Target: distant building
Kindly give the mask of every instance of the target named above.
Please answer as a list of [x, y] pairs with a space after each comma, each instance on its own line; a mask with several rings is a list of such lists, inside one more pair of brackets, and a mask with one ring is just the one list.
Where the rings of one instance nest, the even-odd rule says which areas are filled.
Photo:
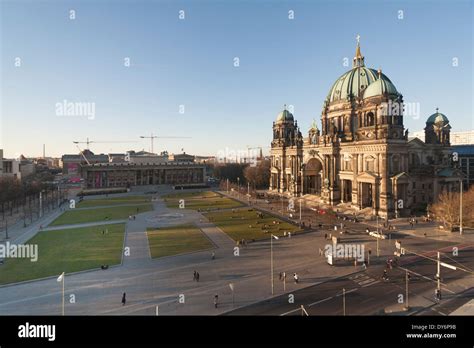
[[199, 164], [194, 162], [194, 156], [187, 154], [168, 155], [166, 151], [158, 155], [142, 151], [138, 152], [130, 151], [126, 153], [120, 154], [119, 153], [95, 155], [87, 149], [83, 154], [75, 155], [65, 155], [62, 157], [63, 163], [63, 173], [70, 176], [74, 175], [83, 179], [87, 188], [102, 188], [125, 187], [140, 185], [158, 185], [162, 184], [179, 185], [200, 185], [205, 184], [206, 172], [206, 168], [205, 164]]
[[109, 156], [102, 154], [96, 155], [89, 150], [85, 150], [78, 154], [68, 154], [62, 156], [63, 170], [63, 174], [73, 176], [81, 177], [81, 167], [86, 164], [107, 163], [109, 162]]
[[36, 167], [35, 162], [26, 158], [22, 155], [21, 157], [20, 155], [20, 169], [21, 177], [24, 178], [33, 174], [36, 172]]
[[205, 165], [193, 163], [179, 162], [170, 161], [162, 163], [131, 163], [127, 162], [121, 163], [100, 163], [82, 166], [83, 177], [85, 180], [87, 188], [100, 188], [127, 187], [141, 185], [160, 185], [164, 184], [171, 185], [201, 185], [205, 183]]
[[[451, 145], [467, 145], [474, 144], [474, 130], [469, 130], [471, 131], [461, 131], [457, 132], [451, 131], [450, 134], [450, 141]], [[424, 142], [425, 140], [425, 131], [423, 130], [421, 131], [413, 132], [411, 136], [410, 135], [409, 139], [418, 138]]]
[[194, 162], [195, 160], [195, 156], [187, 154], [184, 152], [181, 154], [172, 154], [169, 156], [169, 160], [171, 161], [180, 162]]
[[464, 189], [467, 190], [470, 186], [470, 185], [474, 184], [474, 144], [469, 145], [457, 145], [453, 146], [453, 154], [457, 154], [459, 166], [464, 175], [463, 183], [464, 185]]
[[0, 149], [0, 177], [12, 177], [21, 180], [20, 163], [20, 161], [15, 159], [7, 159], [3, 158], [3, 149]]
[[195, 162], [198, 163], [212, 164], [216, 162], [216, 157], [214, 156], [195, 156]]
[[51, 169], [62, 168], [61, 161], [59, 158], [45, 157], [41, 157], [33, 160], [34, 161], [36, 165], [45, 167]]

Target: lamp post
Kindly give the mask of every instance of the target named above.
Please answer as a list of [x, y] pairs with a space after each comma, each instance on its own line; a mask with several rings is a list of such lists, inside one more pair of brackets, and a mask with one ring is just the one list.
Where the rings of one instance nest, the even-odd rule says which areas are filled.
[[232, 283], [230, 283], [229, 286], [231, 290], [232, 294], [232, 307], [234, 307], [234, 284]]
[[57, 278], [57, 282], [62, 282], [62, 316], [66, 315], [65, 314], [65, 272], [64, 272]]
[[57, 198], [58, 204], [57, 202], [58, 206], [59, 209], [60, 205], [60, 186], [58, 182], [58, 185], [57, 190], [58, 188], [57, 195], [58, 193]]
[[345, 288], [343, 288], [343, 315], [346, 316], [346, 308], [345, 293]]
[[301, 228], [302, 222], [302, 201], [301, 203], [302, 197], [300, 197], [299, 202], [299, 224]]
[[463, 233], [462, 222], [463, 224], [463, 218], [462, 213], [463, 213], [462, 209], [463, 199], [462, 201], [463, 195], [463, 182], [461, 177], [460, 182], [460, 226], [459, 231], [460, 229], [460, 235], [464, 234]]
[[272, 234], [271, 235], [271, 288], [272, 296], [274, 293], [274, 278], [273, 261], [273, 238], [277, 240], [280, 238]]
[[40, 218], [43, 216], [43, 212], [42, 195], [43, 191], [40, 191], [39, 194], [39, 216]]
[[440, 285], [441, 276], [440, 272], [441, 268], [440, 257], [440, 252], [437, 252], [437, 290], [440, 291], [441, 289], [441, 283]]
[[250, 193], [250, 182], [247, 182], [247, 193], [248, 201], [248, 205], [250, 205], [250, 196], [251, 198]]
[[237, 178], [238, 184], [238, 197], [240, 200], [240, 177]]
[[409, 297], [408, 288], [409, 276], [407, 268], [406, 270], [406, 280], [405, 278], [406, 282], [406, 303], [405, 307], [408, 311], [409, 307], [409, 302], [408, 295]]

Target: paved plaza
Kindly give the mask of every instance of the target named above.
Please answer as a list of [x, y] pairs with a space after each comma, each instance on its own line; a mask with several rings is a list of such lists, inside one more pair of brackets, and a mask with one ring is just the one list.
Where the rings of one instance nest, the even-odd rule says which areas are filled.
[[[192, 210], [167, 208], [160, 196], [170, 191], [168, 187], [153, 195], [153, 211], [137, 214], [135, 220], [115, 220], [108, 223], [126, 222], [126, 227], [124, 248], [129, 248], [130, 256], [123, 256], [122, 264], [103, 270], [92, 270], [65, 275], [66, 315], [157, 315], [214, 315], [226, 313], [232, 314], [234, 310], [274, 299], [279, 303], [290, 294], [320, 286], [334, 294], [339, 293], [347, 280], [364, 272], [360, 264], [356, 265], [349, 261], [330, 266], [318, 251], [329, 242], [323, 238], [331, 229], [312, 229], [298, 236], [286, 237], [273, 241], [274, 273], [274, 296], [271, 292], [270, 251], [270, 239], [248, 244], [239, 248], [239, 255], [235, 256], [236, 243], [202, 214]], [[49, 278], [8, 285], [0, 287], [0, 315], [57, 315], [61, 313], [61, 285], [54, 276]], [[214, 249], [155, 259], [151, 259], [146, 231], [150, 227], [161, 227], [193, 223], [212, 241]], [[379, 243], [380, 257], [375, 256], [376, 240], [361, 232], [367, 225], [355, 224], [347, 228], [348, 232], [339, 236], [343, 242], [363, 244], [372, 251], [370, 278], [376, 279], [384, 266], [386, 258], [393, 255], [394, 240], [384, 240]], [[400, 221], [403, 234], [393, 235], [403, 240], [405, 247], [424, 251], [461, 245], [465, 248], [472, 247], [471, 236], [449, 238], [437, 235], [424, 237], [422, 232], [412, 232]], [[32, 237], [39, 229], [38, 223], [45, 226], [61, 213], [55, 212], [15, 236], [14, 242], [23, 242]], [[395, 302], [388, 298], [377, 303], [377, 311], [389, 311]], [[275, 315], [294, 310], [297, 306], [290, 303], [285, 310], [276, 309], [267, 313]], [[287, 272], [287, 280], [284, 285], [278, 278], [279, 272]], [[292, 280], [292, 273], [297, 273], [301, 281], [296, 285]], [[254, 312], [244, 309], [242, 314], [263, 314], [257, 308]], [[200, 274], [199, 282], [193, 281], [193, 273], [196, 269]], [[124, 291], [127, 295], [127, 303], [122, 307], [121, 298]], [[219, 299], [217, 308], [214, 307], [214, 297], [217, 293]], [[44, 228], [43, 230], [65, 228], [57, 226]], [[73, 228], [92, 224], [68, 225]], [[76, 303], [69, 302], [72, 294]], [[431, 231], [434, 227], [426, 225], [426, 229]], [[215, 252], [215, 259], [211, 259], [211, 252]], [[432, 290], [428, 286], [421, 291]], [[232, 294], [230, 283], [235, 290]], [[341, 314], [335, 309], [333, 314]]]

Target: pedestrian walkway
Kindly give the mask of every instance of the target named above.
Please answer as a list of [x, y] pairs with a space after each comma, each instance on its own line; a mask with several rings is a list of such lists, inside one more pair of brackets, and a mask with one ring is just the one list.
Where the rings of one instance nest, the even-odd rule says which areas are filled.
[[[64, 212], [59, 209], [57, 209], [45, 215], [41, 218], [30, 225], [24, 228], [22, 224], [17, 224], [10, 228], [8, 232], [9, 236], [9, 242], [13, 244], [23, 244], [32, 238], [40, 231], [42, 226], [47, 226]], [[0, 243], [5, 244], [6, 240], [0, 241]]]
[[151, 258], [147, 234], [146, 232], [147, 228], [146, 222], [141, 218], [135, 220], [131, 220], [127, 222], [126, 229], [124, 248], [125, 253], [123, 259], [123, 265], [128, 266], [139, 266], [146, 262], [150, 262]]
[[120, 219], [118, 220], [112, 220], [100, 221], [85, 223], [74, 224], [62, 225], [43, 227], [41, 231], [51, 231], [58, 230], [71, 229], [98, 226], [116, 224], [122, 223], [126, 223], [128, 221], [124, 219]]
[[202, 232], [206, 234], [206, 235], [218, 248], [222, 249], [231, 251], [236, 245], [235, 241], [229, 237], [226, 233], [212, 223], [208, 222], [209, 221], [204, 222], [198, 221], [200, 222], [196, 222], [196, 226], [200, 228]]
[[369, 276], [368, 274], [364, 273], [360, 273], [349, 276], [349, 279], [353, 281], [362, 287], [369, 286], [375, 283], [379, 282], [379, 281]]

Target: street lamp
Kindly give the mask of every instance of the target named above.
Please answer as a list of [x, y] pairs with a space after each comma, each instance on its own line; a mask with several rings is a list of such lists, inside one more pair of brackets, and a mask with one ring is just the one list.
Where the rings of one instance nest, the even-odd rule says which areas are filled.
[[240, 177], [237, 178], [238, 184], [238, 197], [240, 200]]
[[232, 307], [234, 307], [234, 285], [233, 283], [229, 283], [229, 286], [231, 290], [232, 294]]
[[345, 296], [346, 292], [344, 287], [343, 289], [343, 294], [342, 292], [343, 302], [343, 315], [346, 316], [346, 305]]
[[63, 317], [65, 313], [64, 309], [65, 305], [65, 272], [64, 272], [57, 278], [57, 282], [62, 282], [62, 315]]
[[460, 226], [459, 231], [460, 229], [460, 235], [464, 234], [463, 233], [462, 223], [463, 223], [462, 209], [462, 205], [463, 201], [462, 202], [463, 190], [463, 182], [461, 177], [460, 182]]
[[408, 290], [409, 278], [408, 269], [406, 269], [406, 273], [405, 277], [406, 283], [406, 303], [405, 307], [408, 311], [409, 307], [408, 297], [409, 295]]
[[272, 234], [271, 235], [271, 284], [272, 296], [274, 293], [274, 279], [273, 262], [273, 238], [277, 240], [280, 238]]
[[44, 190], [41, 190], [39, 193], [39, 217], [41, 218], [43, 215], [43, 210], [42, 195]]
[[251, 198], [250, 191], [250, 183], [248, 180], [247, 185], [247, 193], [248, 201], [248, 205], [250, 205], [250, 196]]

